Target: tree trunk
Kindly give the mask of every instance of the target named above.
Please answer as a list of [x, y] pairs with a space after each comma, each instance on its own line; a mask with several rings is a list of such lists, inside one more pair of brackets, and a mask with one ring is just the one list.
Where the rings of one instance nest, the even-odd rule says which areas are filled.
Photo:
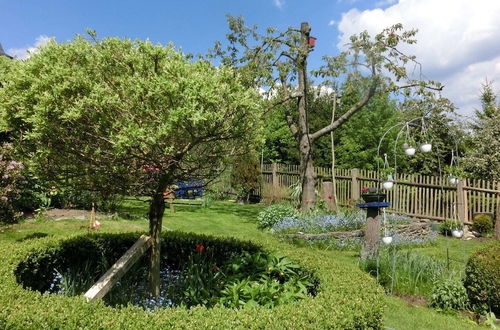
[[162, 220], [165, 208], [165, 203], [163, 193], [167, 185], [162, 181], [151, 200], [149, 211], [149, 234], [152, 240], [149, 264], [150, 268], [149, 273], [149, 279], [150, 293], [152, 297], [159, 297], [160, 293], [160, 258], [161, 236]]
[[298, 100], [298, 121], [300, 134], [299, 137], [300, 160], [302, 180], [302, 187], [301, 210], [306, 211], [314, 207], [316, 201], [315, 188], [317, 176], [313, 165], [312, 148], [313, 141], [309, 135], [309, 131], [307, 113], [307, 57], [310, 50], [308, 44], [308, 40], [310, 31], [310, 27], [308, 23], [301, 23], [301, 41], [300, 45], [301, 51], [298, 61], [298, 89], [301, 94]]
[[[314, 207], [316, 202], [316, 198], [315, 187], [317, 179], [317, 175], [313, 165], [313, 161], [312, 154], [310, 150], [311, 146], [310, 146], [308, 141], [303, 141], [305, 147], [302, 147], [302, 142], [300, 147], [301, 155], [301, 161], [302, 183], [302, 189], [301, 210], [305, 211], [309, 210]], [[307, 140], [307, 136], [303, 139]]]

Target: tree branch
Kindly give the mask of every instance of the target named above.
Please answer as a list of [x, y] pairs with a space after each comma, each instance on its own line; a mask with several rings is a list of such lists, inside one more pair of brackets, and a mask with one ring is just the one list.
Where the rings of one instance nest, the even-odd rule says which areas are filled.
[[321, 129], [310, 135], [310, 139], [313, 141], [326, 134], [331, 132], [339, 127], [345, 122], [354, 114], [360, 110], [364, 105], [366, 105], [371, 98], [375, 93], [377, 87], [379, 83], [379, 78], [375, 76], [372, 81], [372, 83], [368, 92], [364, 97], [355, 104], [345, 113], [336, 120], [329, 125]]

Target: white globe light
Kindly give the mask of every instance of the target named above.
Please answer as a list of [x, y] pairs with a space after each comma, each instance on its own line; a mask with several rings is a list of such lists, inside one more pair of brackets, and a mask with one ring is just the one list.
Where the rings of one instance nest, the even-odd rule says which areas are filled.
[[420, 150], [425, 153], [428, 152], [430, 152], [432, 149], [432, 144], [428, 143], [425, 143], [420, 146]]
[[383, 188], [387, 190], [389, 190], [393, 188], [394, 184], [394, 182], [390, 181], [384, 181], [383, 184]]
[[387, 245], [391, 244], [393, 239], [391, 236], [386, 236], [382, 238], [383, 243]]
[[406, 155], [411, 156], [413, 156], [415, 154], [416, 150], [415, 148], [411, 147], [407, 148], [405, 151]]
[[450, 177], [449, 178], [449, 183], [453, 185], [454, 185], [458, 184], [458, 180], [459, 182], [458, 178], [452, 176]]

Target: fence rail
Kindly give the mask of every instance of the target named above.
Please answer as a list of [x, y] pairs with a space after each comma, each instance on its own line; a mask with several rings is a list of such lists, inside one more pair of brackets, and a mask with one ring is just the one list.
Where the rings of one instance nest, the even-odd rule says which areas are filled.
[[[395, 181], [394, 189], [387, 191], [387, 200], [391, 202], [391, 206], [388, 211], [421, 218], [426, 218], [438, 220], [457, 219], [467, 223], [471, 222], [475, 213], [496, 213], [497, 201], [500, 196], [500, 182], [475, 179], [461, 179], [457, 185], [450, 185], [446, 177], [405, 174], [398, 174], [394, 177]], [[362, 188], [376, 186], [379, 182], [378, 172], [369, 170], [351, 169], [335, 169], [336, 188], [337, 200], [341, 203], [359, 200]], [[300, 170], [298, 165], [274, 164], [263, 164], [262, 169], [263, 182], [270, 184], [274, 187], [292, 187], [300, 182]], [[318, 175], [318, 191], [320, 191], [323, 180], [331, 181], [332, 175], [331, 168], [315, 167]]]

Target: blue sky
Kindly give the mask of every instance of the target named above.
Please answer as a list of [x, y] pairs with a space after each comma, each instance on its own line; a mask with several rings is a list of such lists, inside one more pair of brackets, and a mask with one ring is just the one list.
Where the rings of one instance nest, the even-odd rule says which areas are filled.
[[96, 30], [99, 37], [115, 36], [136, 39], [146, 39], [163, 44], [170, 42], [190, 53], [206, 52], [216, 40], [223, 40], [227, 29], [226, 14], [244, 16], [247, 23], [264, 27], [273, 26], [279, 28], [298, 26], [306, 20], [312, 27], [312, 35], [318, 38], [317, 45], [310, 59], [311, 68], [319, 65], [322, 55], [335, 55], [347, 40], [348, 36], [366, 29], [374, 34], [383, 28], [397, 22], [402, 22], [405, 26], [420, 29], [418, 46], [407, 51], [417, 55], [423, 66], [427, 78], [439, 80], [446, 85], [444, 94], [460, 107], [460, 113], [471, 114], [474, 107], [479, 107], [477, 99], [481, 85], [487, 79], [495, 83], [495, 88], [500, 87], [500, 26], [496, 22], [500, 16], [500, 0], [477, 0], [473, 3], [465, 0], [384, 0], [380, 1], [358, 0], [264, 0], [244, 1], [230, 0], [194, 1], [139, 1], [123, 0], [119, 1], [35, 0], [12, 1], [0, 0], [0, 42], [8, 53], [19, 58], [26, 57], [26, 50], [44, 42], [47, 37], [55, 37], [59, 43], [72, 39], [75, 34], [82, 34], [87, 27]]

